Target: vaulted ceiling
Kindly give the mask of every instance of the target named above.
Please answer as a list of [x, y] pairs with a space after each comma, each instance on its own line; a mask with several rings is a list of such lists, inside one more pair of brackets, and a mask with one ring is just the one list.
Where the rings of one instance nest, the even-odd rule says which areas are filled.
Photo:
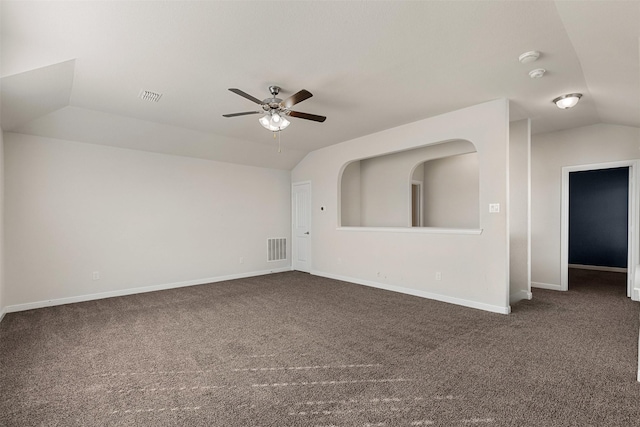
[[[290, 170], [309, 151], [435, 115], [502, 97], [511, 100], [510, 120], [531, 117], [534, 134], [598, 123], [608, 123], [640, 127], [640, 1], [355, 1], [339, 2], [317, 1], [294, 2], [284, 1], [4, 1], [0, 2], [1, 45], [0, 70], [2, 89], [0, 124], [4, 130], [69, 140]], [[236, 87], [260, 99], [269, 98], [268, 85], [282, 86], [281, 99], [305, 88], [315, 96], [296, 105], [295, 110], [328, 116], [324, 124], [293, 118], [289, 127], [281, 133], [282, 154], [273, 135], [258, 124], [258, 114], [225, 119], [221, 114], [255, 110], [256, 104], [227, 90]], [[582, 100], [573, 110], [559, 110], [550, 102], [555, 96], [572, 92], [584, 93]], [[532, 49], [542, 52], [536, 63], [520, 64], [517, 56]], [[163, 93], [158, 103], [139, 99], [142, 89]], [[536, 67], [548, 70], [542, 79], [531, 79], [527, 73]]]

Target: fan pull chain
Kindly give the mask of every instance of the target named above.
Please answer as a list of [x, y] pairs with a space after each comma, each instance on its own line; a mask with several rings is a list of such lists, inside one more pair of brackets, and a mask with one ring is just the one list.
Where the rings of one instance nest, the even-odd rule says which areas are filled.
[[273, 138], [276, 139], [276, 133], [278, 136], [278, 153], [280, 153], [282, 152], [281, 147], [281, 136], [280, 138], [281, 131], [277, 131], [279, 132], [273, 132]]
[[281, 132], [282, 131], [278, 132], [278, 153], [281, 153], [282, 149], [281, 151]]

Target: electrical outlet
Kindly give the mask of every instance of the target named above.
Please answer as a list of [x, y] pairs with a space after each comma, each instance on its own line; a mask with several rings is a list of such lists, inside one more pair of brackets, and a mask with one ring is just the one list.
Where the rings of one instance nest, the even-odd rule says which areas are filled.
[[244, 263], [244, 259], [245, 258], [241, 257], [239, 259], [239, 264], [243, 264]]
[[100, 273], [99, 271], [95, 271], [92, 273], [92, 277], [94, 281], [97, 280], [98, 280], [102, 277], [100, 277]]
[[442, 279], [442, 273], [440, 272], [436, 272], [435, 274], [435, 278], [438, 282], [439, 281]]

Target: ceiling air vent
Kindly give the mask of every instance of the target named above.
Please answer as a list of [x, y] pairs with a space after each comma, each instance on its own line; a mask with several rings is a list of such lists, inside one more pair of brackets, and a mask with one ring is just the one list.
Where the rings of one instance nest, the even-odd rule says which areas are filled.
[[141, 90], [139, 97], [143, 100], [158, 102], [162, 96], [162, 94], [160, 93], [155, 92], [146, 90]]

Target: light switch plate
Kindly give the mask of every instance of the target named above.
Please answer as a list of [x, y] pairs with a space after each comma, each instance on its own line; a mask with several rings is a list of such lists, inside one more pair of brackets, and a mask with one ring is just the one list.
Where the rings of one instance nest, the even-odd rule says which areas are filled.
[[489, 204], [489, 212], [492, 213], [499, 213], [500, 211], [500, 204], [498, 203], [491, 203], [493, 204]]

